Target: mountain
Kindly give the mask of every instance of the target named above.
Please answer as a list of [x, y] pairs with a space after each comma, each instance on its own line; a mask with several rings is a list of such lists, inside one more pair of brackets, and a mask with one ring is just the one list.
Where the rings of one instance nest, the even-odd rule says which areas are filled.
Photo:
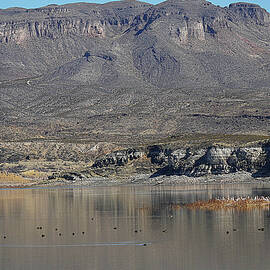
[[203, 0], [169, 0], [156, 5], [131, 0], [98, 4], [81, 3], [62, 5], [52, 5], [36, 9], [13, 8], [0, 10], [0, 104], [1, 138], [5, 140], [14, 139], [30, 139], [34, 138], [105, 141], [132, 143], [154, 140], [175, 134], [207, 133], [230, 134], [269, 134], [270, 117], [269, 113], [270, 57], [270, 14], [258, 5], [246, 3], [236, 3], [224, 8], [212, 4]]

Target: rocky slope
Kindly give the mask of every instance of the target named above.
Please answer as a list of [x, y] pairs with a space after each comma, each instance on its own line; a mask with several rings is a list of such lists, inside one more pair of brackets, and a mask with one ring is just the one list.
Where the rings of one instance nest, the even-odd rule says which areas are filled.
[[[201, 143], [197, 138], [197, 143], [191, 141], [187, 144], [183, 144], [183, 138], [157, 144], [153, 145], [138, 145], [131, 148], [124, 148], [118, 145], [103, 143], [95, 145], [88, 143], [81, 144], [52, 142], [12, 142], [0, 144], [0, 172], [15, 174], [29, 179], [52, 180], [63, 179], [69, 181], [82, 181], [97, 176], [120, 179], [128, 179], [139, 176], [154, 178], [160, 176], [186, 176], [194, 179], [198, 177], [223, 175], [241, 172], [247, 173], [255, 178], [260, 177], [268, 177], [270, 174], [270, 139], [266, 140], [255, 138], [240, 142], [239, 138], [230, 137], [224, 138], [223, 142], [206, 141], [202, 138]], [[226, 140], [231, 143], [225, 143]]]

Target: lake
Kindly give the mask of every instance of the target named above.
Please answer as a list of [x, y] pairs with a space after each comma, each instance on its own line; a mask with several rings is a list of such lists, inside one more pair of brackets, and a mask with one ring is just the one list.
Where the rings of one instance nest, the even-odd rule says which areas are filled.
[[[48, 270], [61, 269], [79, 270], [83, 269], [100, 270], [110, 269], [115, 270], [129, 269], [182, 270], [239, 270], [270, 269], [270, 211], [263, 209], [255, 209], [246, 211], [230, 210], [211, 211], [207, 210], [195, 210], [175, 207], [180, 204], [224, 196], [245, 196], [270, 195], [270, 184], [228, 184], [226, 185], [194, 185], [172, 186], [132, 186], [77, 188], [27, 189], [17, 190], [0, 190], [0, 269], [7, 270], [28, 269]], [[264, 227], [264, 231], [258, 229]]]

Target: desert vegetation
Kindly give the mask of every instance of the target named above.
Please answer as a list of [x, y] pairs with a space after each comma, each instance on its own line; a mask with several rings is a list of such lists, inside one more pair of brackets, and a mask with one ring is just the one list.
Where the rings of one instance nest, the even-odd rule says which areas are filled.
[[1, 183], [20, 184], [25, 184], [30, 182], [30, 181], [19, 175], [18, 175], [11, 173], [4, 172], [0, 172], [0, 185]]
[[248, 197], [226, 198], [216, 198], [205, 201], [198, 201], [188, 204], [184, 205], [184, 207], [191, 209], [213, 210], [229, 209], [233, 209], [246, 210], [256, 208], [265, 208], [265, 207], [269, 208], [270, 206], [270, 199], [269, 197], [265, 197], [261, 196], [263, 197]]

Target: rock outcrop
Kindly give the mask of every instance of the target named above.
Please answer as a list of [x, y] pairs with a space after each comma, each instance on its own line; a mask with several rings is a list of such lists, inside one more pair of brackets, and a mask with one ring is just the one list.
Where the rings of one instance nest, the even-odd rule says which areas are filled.
[[240, 171], [244, 171], [254, 173], [265, 169], [269, 161], [270, 148], [265, 146], [249, 147], [224, 147], [212, 146], [206, 149], [193, 150], [187, 149], [185, 154], [182, 152], [179, 156], [179, 150], [174, 151], [169, 157], [168, 168], [171, 172], [191, 176], [201, 176], [211, 174], [223, 174], [232, 173]]
[[122, 149], [117, 146], [106, 144], [89, 145], [85, 144], [41, 143], [2, 143], [0, 146], [0, 171], [6, 171], [18, 173], [27, 173], [35, 170], [49, 175], [49, 179], [65, 179], [71, 181], [77, 181], [85, 179], [92, 176], [117, 177], [129, 178], [129, 177], [144, 174], [150, 175], [153, 177], [163, 175], [183, 175], [191, 177], [196, 177], [212, 175], [218, 175], [242, 172], [250, 173], [254, 177], [270, 176], [270, 141], [262, 141], [236, 146], [225, 146], [221, 144], [200, 144], [202, 145], [184, 147], [176, 143], [153, 145], [146, 147], [137, 147]]
[[134, 1], [127, 5], [121, 3], [110, 6], [104, 6], [96, 4], [89, 4], [83, 3], [71, 5], [59, 6], [50, 6], [34, 9], [21, 9], [17, 10], [11, 9], [4, 11], [0, 11], [0, 43], [8, 43], [13, 42], [17, 44], [21, 44], [35, 38], [44, 38], [55, 39], [73, 35], [83, 37], [97, 37], [101, 38], [113, 36], [117, 32], [125, 31], [131, 24], [136, 13], [144, 10], [151, 5]]
[[270, 24], [270, 16], [268, 12], [264, 9], [259, 6], [259, 5], [247, 3], [235, 3], [229, 5], [229, 10], [233, 11], [237, 16], [243, 20], [248, 20], [260, 25], [266, 25], [266, 26]]
[[105, 156], [104, 158], [96, 160], [94, 164], [93, 165], [94, 168], [100, 168], [110, 166], [108, 165], [122, 166], [126, 165], [129, 161], [135, 160], [140, 158], [145, 154], [139, 150], [133, 149], [126, 149], [128, 150], [123, 150], [115, 151]]
[[156, 145], [148, 147], [144, 153], [135, 149], [115, 152], [103, 158], [96, 161], [93, 166], [95, 168], [101, 168], [123, 166], [134, 159], [138, 159], [146, 155], [150, 160], [152, 164], [156, 165], [156, 172], [152, 175], [156, 176], [162, 174], [175, 175], [183, 175], [195, 177], [209, 175], [235, 173], [240, 171], [251, 172], [254, 176], [263, 175], [267, 175], [270, 171], [270, 146], [268, 142], [263, 144], [250, 146], [236, 147], [212, 146], [205, 148], [204, 147], [195, 149], [189, 148], [172, 149], [167, 146]]

